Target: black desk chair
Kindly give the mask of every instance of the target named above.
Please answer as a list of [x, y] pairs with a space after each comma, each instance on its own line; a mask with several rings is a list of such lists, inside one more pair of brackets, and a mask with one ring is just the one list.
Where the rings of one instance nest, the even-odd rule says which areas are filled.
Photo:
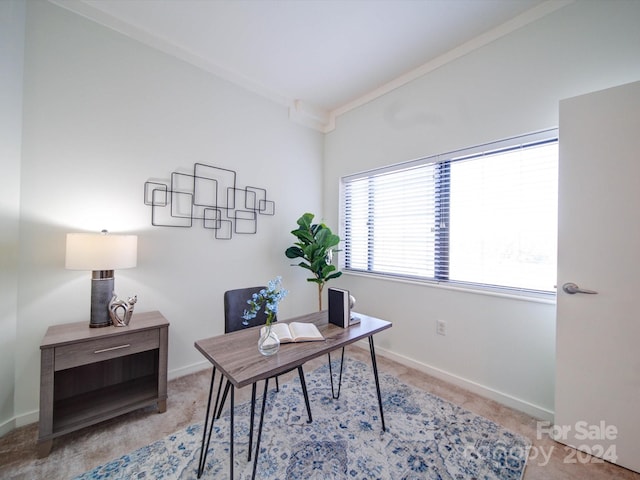
[[[224, 292], [225, 333], [228, 333], [246, 328], [265, 324], [267, 317], [264, 308], [258, 311], [256, 317], [250, 320], [245, 320], [242, 318], [245, 311], [248, 307], [247, 301], [254, 293], [258, 293], [265, 286], [260, 286], [231, 290]], [[251, 460], [252, 443], [255, 412], [256, 382], [252, 384], [252, 389], [250, 431], [249, 436], [248, 461]], [[308, 416], [308, 423], [312, 423], [312, 418], [304, 374], [302, 366], [297, 367]], [[217, 418], [220, 418], [231, 384], [227, 381], [217, 414]], [[279, 391], [278, 376], [275, 377], [277, 391]], [[257, 347], [257, 337], [256, 339], [256, 349]]]

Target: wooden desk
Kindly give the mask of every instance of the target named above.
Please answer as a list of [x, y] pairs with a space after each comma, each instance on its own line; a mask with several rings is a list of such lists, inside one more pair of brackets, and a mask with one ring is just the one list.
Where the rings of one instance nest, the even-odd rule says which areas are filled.
[[[391, 322], [357, 313], [353, 314], [361, 319], [360, 323], [344, 329], [329, 323], [327, 310], [289, 319], [284, 321], [310, 322], [315, 323], [324, 337], [324, 341], [292, 343], [282, 344], [277, 354], [268, 357], [260, 354], [257, 345], [259, 326], [194, 342], [195, 346], [212, 364], [213, 368], [198, 471], [198, 479], [203, 474], [209, 441], [205, 442], [216, 369], [231, 382], [230, 437], [230, 478], [233, 479], [233, 456], [234, 388], [251, 385], [260, 380], [265, 380], [261, 415], [255, 454], [252, 478], [255, 478], [266, 401], [267, 387], [269, 378], [296, 368], [311, 360], [368, 337], [383, 431], [386, 430], [384, 420], [373, 339], [373, 335], [392, 326]], [[212, 416], [210, 432], [213, 426], [214, 419]]]
[[51, 449], [53, 438], [148, 405], [156, 404], [160, 413], [166, 411], [167, 387], [167, 350], [169, 322], [158, 311], [134, 314], [129, 325], [125, 327], [90, 328], [88, 321], [50, 326], [41, 344], [41, 370], [38, 457], [48, 456]]

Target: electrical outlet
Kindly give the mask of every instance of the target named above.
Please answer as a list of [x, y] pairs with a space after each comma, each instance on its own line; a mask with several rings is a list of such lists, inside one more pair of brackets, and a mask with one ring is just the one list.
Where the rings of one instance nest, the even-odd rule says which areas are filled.
[[445, 336], [446, 334], [446, 322], [443, 320], [437, 320], [436, 329], [436, 333], [440, 335]]

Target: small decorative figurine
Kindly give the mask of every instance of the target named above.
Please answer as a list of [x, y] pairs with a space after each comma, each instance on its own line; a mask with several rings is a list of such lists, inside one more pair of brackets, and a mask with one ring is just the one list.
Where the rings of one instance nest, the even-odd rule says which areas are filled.
[[130, 297], [126, 300], [118, 300], [114, 291], [109, 306], [109, 315], [114, 326], [120, 327], [127, 326], [129, 323], [133, 313], [134, 305], [137, 301], [137, 295]]

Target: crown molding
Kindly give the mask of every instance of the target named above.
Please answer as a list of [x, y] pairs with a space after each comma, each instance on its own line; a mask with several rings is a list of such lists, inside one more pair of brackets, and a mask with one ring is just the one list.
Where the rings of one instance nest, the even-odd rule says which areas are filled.
[[335, 125], [336, 118], [384, 95], [429, 73], [463, 56], [548, 15], [570, 4], [575, 3], [576, 0], [549, 0], [534, 7], [493, 29], [426, 63], [350, 102], [329, 112], [329, 124]]
[[111, 29], [153, 48], [175, 57], [249, 91], [288, 108], [289, 120], [322, 133], [328, 133], [335, 129], [336, 119], [340, 116], [419, 78], [467, 54], [566, 6], [575, 2], [575, 0], [549, 0], [521, 14], [507, 22], [373, 90], [342, 106], [329, 112], [298, 99], [290, 98], [280, 92], [275, 91], [252, 79], [236, 71], [221, 67], [186, 49], [175, 45], [163, 38], [141, 28], [127, 23], [81, 0], [48, 0], [49, 2]]
[[289, 118], [293, 121], [300, 124], [319, 131], [322, 133], [327, 133], [335, 128], [335, 118], [331, 116], [328, 111], [314, 106], [300, 100], [294, 100], [289, 108]]
[[274, 91], [236, 71], [219, 66], [184, 48], [175, 45], [163, 38], [139, 27], [127, 23], [81, 0], [48, 0], [49, 2], [72, 12], [174, 57], [175, 57], [249, 91], [288, 108], [289, 119], [294, 122], [324, 133], [333, 129], [332, 122], [329, 112], [318, 108], [297, 99], [292, 99], [281, 93]]

